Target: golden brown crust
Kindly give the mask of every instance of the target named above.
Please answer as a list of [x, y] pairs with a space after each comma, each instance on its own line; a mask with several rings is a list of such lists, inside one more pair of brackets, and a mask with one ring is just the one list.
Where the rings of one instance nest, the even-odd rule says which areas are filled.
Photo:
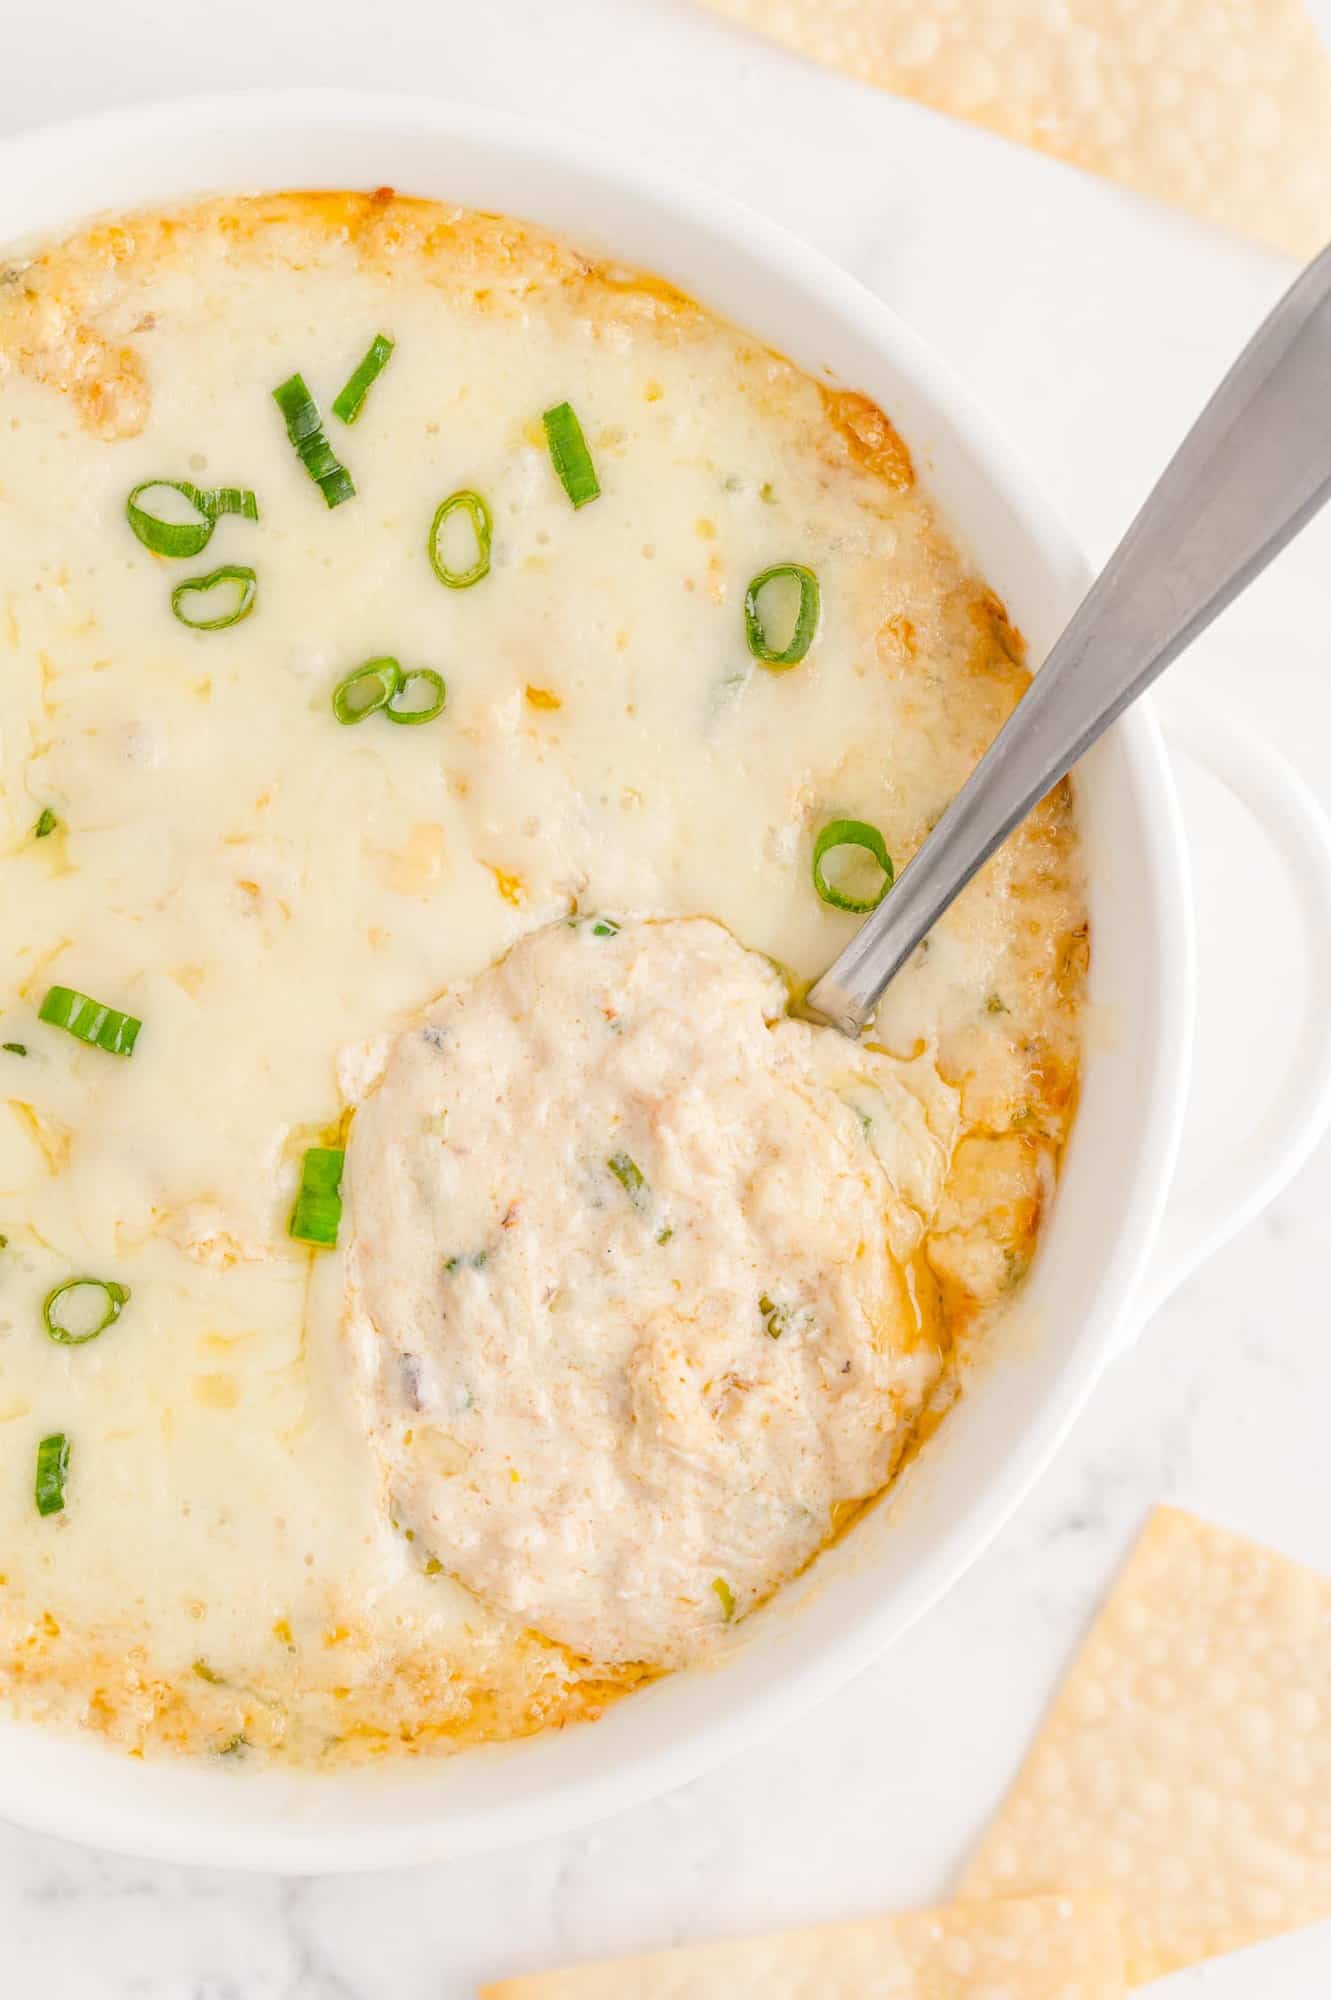
[[844, 441], [853, 460], [879, 478], [892, 492], [903, 493], [909, 491], [915, 483], [914, 467], [909, 449], [884, 412], [865, 395], [854, 391], [834, 390], [820, 385], [820, 393], [825, 413], [832, 426]]
[[536, 227], [502, 216], [445, 206], [382, 189], [371, 192], [294, 192], [208, 202], [99, 222], [4, 273], [0, 288], [0, 353], [32, 377], [70, 396], [83, 427], [108, 441], [140, 432], [149, 412], [149, 380], [135, 337], [152, 331], [153, 315], [142, 311], [142, 296], [156, 269], [178, 254], [184, 238], [215, 241], [248, 261], [288, 260], [298, 237], [306, 255], [350, 248], [363, 266], [392, 281], [401, 267], [484, 310], [514, 312], [543, 297], [562, 296], [595, 308], [595, 331], [632, 322], [701, 333], [712, 322], [700, 306], [666, 281], [603, 259], [590, 259]]
[[363, 1763], [388, 1753], [412, 1755], [518, 1738], [598, 1718], [610, 1704], [652, 1675], [641, 1665], [607, 1668], [581, 1659], [533, 1632], [505, 1641], [501, 1670], [479, 1678], [442, 1653], [418, 1650], [385, 1657], [345, 1626], [316, 1644], [317, 1657], [302, 1665], [291, 1646], [256, 1642], [255, 1658], [268, 1654], [274, 1665], [249, 1671], [242, 1686], [217, 1673], [204, 1657], [175, 1675], [154, 1663], [149, 1639], [121, 1626], [106, 1634], [84, 1628], [77, 1619], [8, 1602], [0, 1618], [0, 1692], [23, 1695], [24, 1713], [90, 1729], [131, 1754], [267, 1751], [301, 1762]]

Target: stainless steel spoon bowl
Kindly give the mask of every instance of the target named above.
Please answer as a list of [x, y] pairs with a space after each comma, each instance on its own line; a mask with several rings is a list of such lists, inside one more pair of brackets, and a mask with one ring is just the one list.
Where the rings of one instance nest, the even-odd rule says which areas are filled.
[[1329, 247], [1306, 269], [1257, 332], [1214, 394], [1004, 727], [885, 899], [807, 995], [806, 1007], [853, 1037], [864, 1027], [886, 986], [986, 859], [1107, 728], [1262, 570], [1331, 495], [1331, 251]]

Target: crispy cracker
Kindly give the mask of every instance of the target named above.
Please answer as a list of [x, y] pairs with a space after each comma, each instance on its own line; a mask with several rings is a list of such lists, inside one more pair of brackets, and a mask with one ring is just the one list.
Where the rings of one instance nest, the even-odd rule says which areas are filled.
[[1137, 1983], [1331, 1914], [1331, 1581], [1174, 1508], [1155, 1512], [1064, 1683], [1016, 1783], [965, 1875], [962, 1894], [985, 1898], [1048, 1889], [1114, 1898], [1122, 1904], [1129, 1979]]
[[905, 2000], [1121, 2000], [1125, 1992], [1120, 1928], [1116, 1914], [1104, 1906], [1057, 1896], [965, 1905], [720, 1943], [516, 1978], [482, 1988], [481, 2000]]
[[1331, 65], [1299, 0], [1058, 0], [966, 0], [962, 7], [938, 0], [709, 0], [719, 13], [831, 67], [982, 126], [1299, 256], [1310, 255], [1331, 236]]

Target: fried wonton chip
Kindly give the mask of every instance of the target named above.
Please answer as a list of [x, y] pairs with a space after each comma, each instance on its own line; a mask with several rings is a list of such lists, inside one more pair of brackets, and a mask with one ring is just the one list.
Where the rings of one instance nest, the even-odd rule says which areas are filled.
[[1058, 1890], [1116, 1900], [1122, 1909], [1129, 1979], [1135, 1984], [1331, 1914], [1331, 1582], [1261, 1547], [1172, 1508], [1156, 1511], [1062, 1686], [1018, 1780], [965, 1875], [961, 1893], [979, 1898]]
[[970, 0], [960, 7], [919, 0], [707, 0], [719, 13], [826, 65], [991, 130], [1300, 256], [1311, 255], [1331, 234], [1331, 66], [1300, 0], [1032, 0]]
[[1120, 1929], [1115, 1911], [1057, 1896], [964, 1905], [707, 1945], [516, 1978], [482, 1988], [481, 2000], [1121, 2000], [1125, 1992]]

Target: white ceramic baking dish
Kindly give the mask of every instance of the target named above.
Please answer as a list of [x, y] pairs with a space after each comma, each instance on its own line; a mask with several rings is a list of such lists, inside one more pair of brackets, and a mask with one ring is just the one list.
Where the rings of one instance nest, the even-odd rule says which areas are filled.
[[[1276, 1191], [1324, 1127], [1331, 1097], [1326, 1039], [1300, 1053], [1293, 1087], [1223, 1184], [1174, 1215], [1166, 1207], [1189, 1075], [1194, 1003], [1192, 908], [1176, 802], [1156, 723], [1142, 704], [1100, 743], [1076, 776], [1092, 912], [1091, 1020], [1081, 1105], [1055, 1207], [1019, 1310], [989, 1363], [895, 1492], [802, 1580], [751, 1621], [726, 1664], [669, 1678], [620, 1704], [597, 1724], [413, 1767], [312, 1777], [130, 1761], [92, 1741], [66, 1741], [11, 1722], [0, 1727], [0, 1814], [56, 1834], [167, 1859], [297, 1871], [353, 1869], [450, 1855], [566, 1829], [681, 1782], [801, 1712], [889, 1645], [974, 1560], [1056, 1449], [1107, 1362], [1173, 1282]], [[142, 107], [21, 137], [0, 146], [0, 244], [40, 236], [95, 213], [202, 193], [382, 185], [538, 220], [576, 241], [664, 275], [826, 378], [869, 392], [898, 424], [939, 507], [1042, 657], [1088, 582], [1086, 564], [1007, 448], [921, 343], [873, 296], [781, 230], [699, 188], [504, 118], [416, 98], [282, 92]], [[1262, 816], [1281, 847], [1324, 958], [1331, 935], [1331, 844], [1318, 810], [1288, 769], [1214, 720], [1196, 718], [1191, 744]]]

